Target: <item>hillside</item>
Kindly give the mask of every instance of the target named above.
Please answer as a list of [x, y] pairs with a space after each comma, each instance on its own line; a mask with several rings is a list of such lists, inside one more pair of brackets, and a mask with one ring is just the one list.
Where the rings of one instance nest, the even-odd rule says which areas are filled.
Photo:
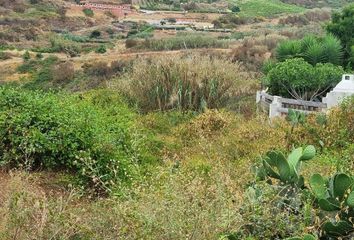
[[354, 238], [354, 98], [349, 89], [338, 89], [337, 85], [354, 86], [354, 6], [350, 1], [274, 0], [154, 0], [134, 1], [94, 0], [87, 4], [77, 1], [31, 0], [0, 0], [0, 240], [92, 240], [120, 239], [173, 240], [348, 240]]
[[239, 5], [241, 9], [241, 13], [245, 16], [257, 16], [270, 17], [281, 14], [285, 14], [298, 13], [303, 12], [305, 9], [300, 5], [298, 6], [294, 4], [283, 3], [282, 1], [278, 0], [273, 0], [269, 1], [265, 0], [244, 0], [242, 1], [237, 1], [238, 7]]

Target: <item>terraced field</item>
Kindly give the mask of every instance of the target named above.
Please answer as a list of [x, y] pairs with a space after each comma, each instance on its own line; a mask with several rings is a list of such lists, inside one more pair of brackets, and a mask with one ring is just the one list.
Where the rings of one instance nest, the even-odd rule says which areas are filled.
[[284, 3], [279, 0], [244, 0], [240, 2], [239, 1], [235, 2], [235, 3], [239, 5], [241, 9], [241, 11], [240, 15], [249, 17], [254, 16], [271, 17], [277, 15], [283, 14], [298, 13], [305, 11], [305, 8], [297, 6], [292, 4], [288, 4]]

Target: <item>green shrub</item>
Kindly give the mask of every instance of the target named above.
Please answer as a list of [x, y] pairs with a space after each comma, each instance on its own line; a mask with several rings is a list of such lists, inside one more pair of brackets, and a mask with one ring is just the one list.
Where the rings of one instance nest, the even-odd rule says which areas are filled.
[[137, 24], [132, 27], [132, 29], [128, 32], [127, 37], [130, 38], [145, 38], [143, 39], [149, 38], [153, 36], [154, 27], [148, 24]]
[[[30, 60], [26, 62], [25, 62], [16, 69], [21, 73], [29, 73], [31, 74], [27, 80], [31, 80], [24, 85], [27, 87], [36, 87], [44, 89], [46, 88], [50, 88], [51, 87], [51, 83], [53, 79], [53, 73], [54, 65], [58, 62], [58, 58], [54, 56], [50, 56], [42, 60], [38, 59], [34, 60]], [[66, 73], [61, 72], [57, 74], [61, 74], [65, 75], [68, 73]]]
[[142, 160], [139, 149], [142, 149], [141, 141], [136, 139], [130, 130], [133, 123], [133, 114], [124, 104], [117, 102], [112, 102], [114, 96], [110, 93], [95, 93], [83, 96], [47, 93], [36, 91], [27, 91], [22, 89], [0, 88], [0, 132], [2, 139], [0, 145], [1, 165], [24, 168], [30, 170], [34, 170], [46, 168], [55, 169], [66, 169], [76, 172], [84, 184], [89, 184], [95, 188], [107, 191], [132, 178], [137, 163]]
[[85, 16], [89, 17], [93, 17], [94, 15], [94, 14], [93, 10], [89, 9], [85, 8], [87, 9], [83, 9], [83, 14], [84, 12]]
[[267, 80], [266, 84], [269, 88], [269, 93], [280, 96], [306, 100], [313, 100], [323, 96], [333, 87], [339, 82], [344, 71], [342, 67], [336, 66], [329, 63], [325, 64], [318, 64], [314, 67], [301, 58], [297, 58], [293, 59], [289, 59], [284, 62], [277, 63], [267, 74]]
[[91, 32], [90, 37], [91, 38], [99, 38], [101, 36], [101, 32], [99, 30], [95, 30]]
[[100, 54], [106, 53], [107, 50], [105, 45], [101, 44], [103, 45], [101, 45], [94, 51], [97, 53], [102, 53]]
[[76, 42], [68, 39], [64, 37], [57, 36], [55, 37], [50, 38], [50, 42], [51, 46], [50, 47], [38, 48], [34, 48], [33, 51], [43, 53], [51, 53], [62, 52], [66, 54], [71, 57], [74, 57], [79, 55], [82, 50], [81, 45]]
[[[354, 44], [354, 33], [352, 30], [352, 28], [354, 24], [354, 4], [350, 4], [341, 11], [343, 12], [337, 12], [332, 15], [332, 22], [327, 25], [326, 28], [327, 32], [328, 32], [334, 35], [340, 39], [344, 47], [345, 53], [345, 63], [346, 65], [349, 61], [349, 55], [350, 57], [351, 48]], [[352, 67], [354, 67], [354, 65], [352, 62]]]
[[41, 53], [37, 53], [36, 55], [36, 59], [40, 59], [39, 60], [43, 58], [43, 54]]
[[38, 61], [34, 60], [30, 60], [26, 62], [25, 62], [17, 67], [17, 71], [21, 73], [27, 73], [34, 72], [36, 69], [38, 65]]
[[184, 49], [207, 48], [223, 48], [227, 46], [226, 43], [209, 36], [197, 34], [192, 34], [190, 35], [185, 35], [177, 36], [172, 38], [160, 39], [147, 39], [143, 42], [138, 43], [137, 48], [147, 49], [157, 51], [171, 50]]
[[233, 5], [230, 9], [233, 13], [237, 13], [241, 11], [240, 7], [239, 7], [235, 5]]
[[28, 51], [26, 51], [23, 55], [22, 57], [24, 61], [27, 61], [31, 59], [31, 57]]
[[65, 33], [67, 34], [63, 34], [63, 37], [64, 39], [76, 42], [85, 43], [83, 42], [88, 42], [89, 40], [89, 38], [85, 36], [75, 35], [74, 35], [70, 33]]

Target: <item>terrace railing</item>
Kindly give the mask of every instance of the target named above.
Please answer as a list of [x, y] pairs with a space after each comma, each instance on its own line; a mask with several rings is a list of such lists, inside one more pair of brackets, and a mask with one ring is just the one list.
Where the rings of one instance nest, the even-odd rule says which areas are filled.
[[264, 91], [258, 91], [257, 93], [256, 102], [260, 105], [262, 109], [269, 112], [269, 118], [273, 118], [278, 116], [287, 115], [290, 109], [302, 112], [307, 114], [313, 112], [324, 112], [327, 108], [327, 103], [309, 101], [299, 100], [284, 98], [277, 96], [273, 96], [268, 94]]

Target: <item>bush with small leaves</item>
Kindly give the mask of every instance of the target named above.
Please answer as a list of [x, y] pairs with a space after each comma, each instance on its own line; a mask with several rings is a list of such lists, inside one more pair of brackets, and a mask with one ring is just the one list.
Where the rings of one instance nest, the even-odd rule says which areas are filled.
[[84, 12], [85, 16], [89, 17], [93, 17], [94, 15], [94, 14], [93, 10], [86, 8], [87, 9], [83, 9], [83, 14]]
[[[111, 104], [115, 97], [114, 93], [97, 91], [80, 95], [74, 95], [47, 93], [14, 88], [2, 88], [0, 90], [0, 132], [2, 139], [0, 146], [1, 166], [21, 168], [29, 170], [48, 169], [65, 169], [76, 172], [78, 177], [84, 185], [109, 193], [112, 189], [130, 181], [134, 176], [137, 167], [142, 158], [143, 141], [139, 134], [139, 139], [133, 134], [138, 129], [130, 130], [133, 123], [134, 114], [122, 101]], [[103, 105], [102, 99], [108, 104]]]
[[31, 58], [30, 54], [27, 50], [23, 55], [22, 57], [24, 61], [29, 61]]
[[107, 52], [107, 50], [105, 45], [101, 45], [94, 51], [97, 53], [101, 53], [102, 54]]
[[312, 101], [322, 97], [341, 80], [341, 77], [344, 72], [343, 68], [329, 63], [313, 66], [301, 58], [297, 58], [293, 59], [288, 59], [283, 62], [276, 63], [266, 76], [266, 84], [269, 88], [269, 92], [274, 95]]
[[99, 38], [101, 36], [101, 32], [99, 30], [95, 30], [91, 32], [90, 37], [93, 38]]

